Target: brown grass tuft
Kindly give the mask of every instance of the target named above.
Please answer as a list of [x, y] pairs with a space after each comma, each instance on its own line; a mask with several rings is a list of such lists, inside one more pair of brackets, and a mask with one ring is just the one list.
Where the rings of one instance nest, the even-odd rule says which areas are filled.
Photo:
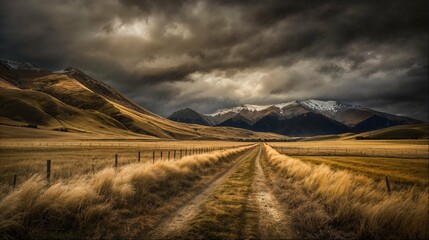
[[89, 230], [97, 228], [101, 224], [111, 220], [116, 210], [138, 211], [142, 214], [160, 206], [173, 196], [191, 187], [191, 185], [203, 175], [213, 172], [218, 165], [231, 160], [238, 154], [251, 147], [241, 147], [233, 149], [185, 157], [181, 160], [169, 162], [160, 162], [153, 164], [146, 163], [126, 165], [116, 171], [112, 168], [106, 168], [94, 174], [83, 175], [64, 181], [58, 181], [47, 187], [45, 181], [38, 175], [32, 177], [0, 199], [0, 238], [14, 238], [19, 237], [19, 232], [27, 234], [31, 237], [38, 236], [37, 232], [71, 232], [81, 229]]
[[[331, 224], [338, 227], [355, 233], [357, 238], [378, 238], [425, 239], [429, 238], [428, 225], [428, 190], [415, 187], [409, 187], [401, 190], [395, 191], [390, 195], [386, 192], [384, 183], [375, 181], [364, 176], [345, 170], [334, 170], [323, 164], [317, 166], [304, 163], [298, 159], [282, 155], [267, 145], [265, 151], [265, 157], [268, 165], [279, 175], [293, 182], [300, 182], [306, 191], [315, 196], [311, 200], [321, 202], [329, 215], [326, 219], [332, 218]], [[325, 219], [318, 214], [314, 219]]]

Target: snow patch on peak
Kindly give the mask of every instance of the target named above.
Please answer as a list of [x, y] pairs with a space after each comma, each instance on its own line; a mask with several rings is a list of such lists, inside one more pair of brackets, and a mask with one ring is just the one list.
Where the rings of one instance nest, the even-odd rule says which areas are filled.
[[348, 104], [344, 104], [336, 101], [324, 101], [312, 99], [311, 99], [309, 100], [300, 101], [301, 104], [308, 108], [316, 111], [327, 112], [336, 112], [342, 108], [361, 108], [358, 106]]
[[312, 100], [309, 100], [301, 101], [301, 104], [313, 110], [322, 111], [331, 111], [336, 112], [340, 108], [340, 104], [339, 104], [335, 101], [323, 101], [311, 99]]
[[241, 106], [245, 107], [244, 108], [250, 111], [260, 111], [265, 109], [271, 106], [269, 105], [254, 105], [246, 104]]
[[344, 104], [336, 101], [325, 101], [310, 99], [311, 100], [291, 101], [277, 104], [269, 105], [256, 105], [246, 104], [231, 108], [217, 110], [215, 113], [207, 114], [203, 115], [210, 116], [218, 116], [223, 115], [229, 113], [240, 113], [241, 111], [258, 112], [264, 110], [268, 108], [273, 107], [279, 108], [280, 114], [284, 115], [283, 108], [290, 106], [294, 106], [299, 105], [303, 106], [311, 110], [321, 112], [336, 112], [343, 108], [353, 108], [357, 109], [363, 107], [348, 104]]
[[221, 109], [211, 114], [206, 114], [204, 115], [211, 116], [217, 116], [229, 113], [231, 112], [238, 113], [245, 110], [252, 112], [259, 111], [263, 110], [271, 106], [269, 105], [257, 105], [245, 104], [236, 107], [225, 109]]
[[279, 108], [280, 109], [284, 108], [285, 107], [297, 104], [297, 101], [292, 101], [284, 103], [283, 103], [272, 105]]

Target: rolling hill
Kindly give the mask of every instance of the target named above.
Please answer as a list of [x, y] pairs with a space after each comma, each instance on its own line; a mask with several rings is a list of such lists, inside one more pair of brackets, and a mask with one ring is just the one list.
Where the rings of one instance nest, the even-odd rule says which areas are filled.
[[359, 140], [359, 139], [363, 140], [368, 139], [429, 139], [429, 124], [416, 124], [414, 125], [400, 125], [386, 128], [378, 130], [371, 131], [355, 135], [354, 138]]
[[310, 137], [299, 139], [299, 141], [309, 141], [332, 140], [389, 140], [412, 139], [429, 139], [429, 124], [423, 123], [424, 124], [400, 125], [394, 126], [376, 130], [356, 134], [352, 133], [335, 134], [329, 135], [325, 135]]
[[68, 68], [59, 72], [52, 72], [27, 63], [22, 63], [1, 59], [0, 64], [0, 126], [3, 127], [2, 131], [6, 132], [5, 127], [18, 127], [23, 131], [36, 128], [40, 129], [39, 133], [50, 131], [59, 131], [65, 133], [78, 133], [85, 137], [89, 137], [95, 134], [113, 137], [132, 137], [154, 139], [250, 139], [273, 138], [277, 139], [286, 137], [277, 134], [261, 133], [240, 129], [205, 126], [194, 124], [180, 123], [163, 118], [145, 109], [124, 96], [108, 85], [87, 75], [78, 69], [74, 68]]
[[[293, 101], [279, 104], [262, 106], [247, 104], [227, 109], [223, 109], [211, 114], [201, 114], [191, 110], [201, 118], [206, 119], [205, 125], [210, 124], [214, 126], [230, 126], [263, 132], [273, 132], [290, 136], [306, 137], [308, 136], [337, 134], [350, 132], [355, 133], [360, 133], [384, 128], [392, 126], [423, 123], [421, 121], [407, 117], [394, 115], [373, 110], [368, 108], [335, 101], [323, 101], [311, 99], [312, 100]], [[180, 122], [180, 115], [181, 111], [177, 111], [174, 118], [168, 118]]]

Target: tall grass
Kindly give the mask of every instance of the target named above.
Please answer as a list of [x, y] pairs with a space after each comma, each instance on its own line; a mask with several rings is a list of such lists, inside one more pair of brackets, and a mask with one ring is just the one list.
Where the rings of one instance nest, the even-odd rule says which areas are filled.
[[[230, 142], [200, 141], [197, 146], [194, 141], [174, 141], [146, 142], [101, 142], [103, 141], [81, 142], [74, 141], [68, 142], [51, 142], [46, 146], [42, 142], [40, 146], [35, 142], [8, 142], [0, 141], [0, 185], [12, 186], [14, 175], [17, 175], [17, 183], [21, 183], [26, 180], [31, 176], [38, 173], [44, 174], [46, 170], [46, 160], [52, 160], [51, 173], [52, 180], [68, 179], [78, 175], [91, 173], [93, 168], [97, 171], [114, 165], [115, 154], [118, 154], [118, 165], [120, 166], [138, 162], [138, 153], [140, 152], [140, 162], [166, 161], [174, 158], [174, 151], [177, 159], [187, 156], [194, 155], [201, 149], [207, 150], [206, 152], [222, 149], [224, 150], [243, 146], [249, 144], [244, 142]], [[161, 159], [161, 150], [163, 154]]]
[[57, 182], [47, 187], [46, 181], [39, 176], [35, 175], [0, 199], [0, 238], [24, 238], [37, 236], [38, 231], [50, 232], [63, 231], [73, 231], [81, 229], [96, 228], [101, 224], [113, 219], [116, 210], [138, 211], [142, 213], [157, 208], [173, 196], [190, 188], [194, 182], [204, 175], [215, 171], [216, 167], [233, 159], [237, 155], [251, 147], [241, 147], [233, 149], [185, 157], [178, 161], [166, 162], [160, 162], [153, 164], [133, 164], [122, 167], [116, 173], [114, 168], [106, 168], [94, 174], [83, 175], [66, 180]]
[[352, 231], [357, 238], [368, 238], [383, 239], [388, 238], [411, 239], [425, 239], [429, 237], [428, 226], [428, 189], [423, 190], [419, 188], [411, 187], [393, 192], [389, 195], [386, 191], [383, 182], [377, 182], [364, 176], [345, 170], [335, 170], [323, 164], [319, 165], [313, 165], [307, 164], [298, 159], [282, 155], [269, 146], [265, 146], [265, 158], [269, 166], [279, 175], [285, 178], [301, 184], [307, 193], [315, 194], [312, 201], [321, 202], [332, 219], [332, 223], [341, 228], [349, 228], [345, 231]]

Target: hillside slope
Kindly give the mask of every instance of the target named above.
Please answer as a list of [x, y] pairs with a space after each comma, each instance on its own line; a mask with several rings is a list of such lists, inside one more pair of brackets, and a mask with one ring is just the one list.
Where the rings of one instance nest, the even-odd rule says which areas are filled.
[[138, 105], [122, 95], [110, 86], [87, 75], [75, 68], [68, 68], [61, 72], [54, 73], [29, 64], [18, 63], [2, 59], [0, 63], [0, 124], [6, 125], [34, 127], [50, 130], [54, 130], [67, 132], [92, 133], [123, 136], [140, 136], [144, 138], [183, 139], [235, 139], [284, 138], [284, 136], [272, 134], [258, 133], [240, 129], [235, 130], [213, 131], [212, 127], [174, 122], [156, 115]]
[[351, 133], [330, 135], [326, 135], [310, 137], [304, 138], [300, 141], [309, 141], [332, 140], [379, 140], [412, 139], [429, 139], [429, 124], [425, 123], [424, 124], [402, 125], [394, 126], [362, 133], [356, 134]]
[[402, 125], [390, 127], [378, 130], [371, 131], [359, 134], [352, 136], [356, 139], [428, 139], [429, 135], [429, 124], [417, 124], [415, 125]]

